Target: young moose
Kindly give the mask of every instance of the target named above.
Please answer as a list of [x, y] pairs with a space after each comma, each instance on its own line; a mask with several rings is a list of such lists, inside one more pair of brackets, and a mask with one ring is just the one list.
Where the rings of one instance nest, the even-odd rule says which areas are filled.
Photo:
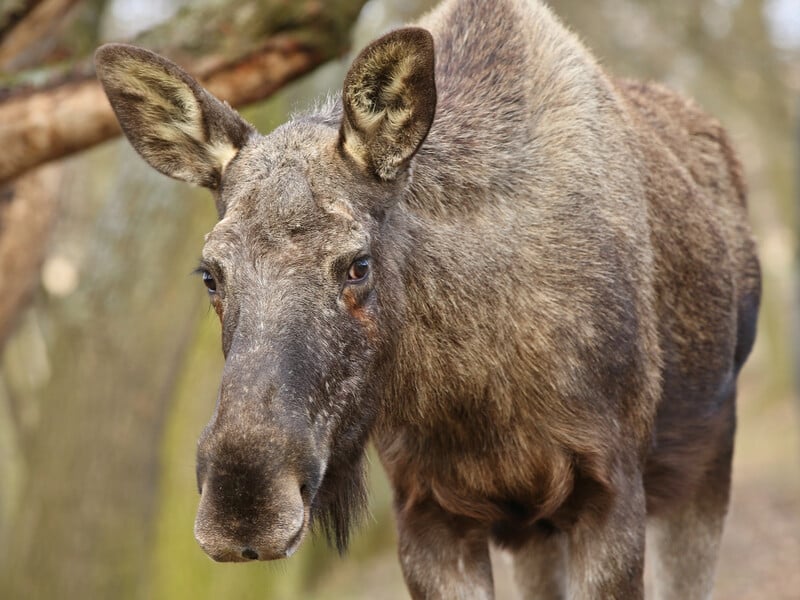
[[646, 523], [660, 598], [708, 598], [729, 494], [737, 376], [753, 344], [759, 295], [759, 269], [747, 219], [741, 170], [721, 125], [664, 88], [611, 78], [538, 0], [448, 0], [417, 26], [397, 30], [372, 43], [357, 57], [344, 81], [342, 97], [263, 136], [171, 62], [139, 48], [110, 44], [97, 51], [97, 72], [127, 137], [145, 160], [164, 174], [212, 189], [221, 219], [206, 238], [200, 270], [221, 324], [225, 364], [216, 410], [199, 441], [197, 471], [201, 496], [194, 534], [207, 554], [219, 561], [267, 560], [291, 556], [313, 524], [321, 526], [341, 551], [365, 504], [364, 451], [372, 439], [394, 487], [402, 569], [413, 598], [492, 598], [489, 542], [510, 550], [525, 598], [641, 599]]

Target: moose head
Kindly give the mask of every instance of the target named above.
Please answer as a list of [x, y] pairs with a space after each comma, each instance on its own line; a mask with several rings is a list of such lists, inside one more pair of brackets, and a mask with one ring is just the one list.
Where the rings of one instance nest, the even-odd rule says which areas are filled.
[[413, 221], [397, 203], [411, 183], [414, 156], [429, 132], [436, 108], [433, 39], [425, 29], [406, 28], [392, 32], [370, 45], [357, 57], [345, 78], [341, 101], [331, 101], [316, 113], [299, 117], [265, 137], [173, 63], [144, 49], [118, 44], [104, 45], [96, 53], [97, 73], [126, 136], [142, 157], [160, 173], [212, 189], [220, 220], [206, 237], [199, 270], [221, 324], [225, 363], [216, 408], [198, 443], [197, 478], [201, 497], [195, 527], [196, 540], [211, 557], [219, 561], [268, 560], [292, 555], [311, 526], [317, 523], [341, 550], [346, 546], [350, 527], [365, 504], [363, 456], [369, 433], [381, 412], [381, 386], [404, 315], [406, 254], [414, 243]]

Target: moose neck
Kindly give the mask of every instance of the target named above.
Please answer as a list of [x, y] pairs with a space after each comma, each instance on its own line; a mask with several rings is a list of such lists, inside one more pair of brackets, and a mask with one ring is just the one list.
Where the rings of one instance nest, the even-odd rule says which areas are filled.
[[[541, 380], [542, 390], [571, 383], [548, 380], [547, 372], [562, 372], [552, 362], [552, 344], [562, 336], [564, 328], [547, 308], [568, 301], [571, 293], [559, 283], [565, 265], [579, 265], [584, 258], [579, 247], [567, 242], [593, 235], [583, 227], [615, 228], [607, 198], [636, 198], [640, 180], [624, 181], [624, 164], [637, 160], [624, 132], [630, 131], [613, 84], [572, 34], [556, 23], [547, 8], [528, 4], [523, 15], [491, 14], [487, 18], [503, 20], [489, 28], [511, 29], [502, 48], [479, 33], [487, 14], [451, 18], [445, 9], [423, 25], [433, 32], [436, 50], [437, 111], [431, 130], [413, 160], [410, 187], [395, 209], [396, 219], [412, 243], [401, 248], [408, 319], [404, 323], [387, 392], [388, 418], [395, 424], [419, 424], [447, 418], [450, 434], [458, 435], [453, 415], [479, 414], [503, 421], [510, 418], [509, 400], [495, 374], [527, 357], [528, 376]], [[538, 283], [526, 306], [520, 308], [515, 293], [521, 272]], [[597, 293], [611, 293], [599, 278], [586, 284]], [[621, 133], [615, 140], [607, 140], [601, 133], [612, 129]], [[502, 349], [503, 356], [483, 356], [487, 348]], [[565, 223], [564, 214], [583, 216]], [[461, 9], [474, 10], [469, 2]], [[546, 393], [538, 400], [546, 404]]]

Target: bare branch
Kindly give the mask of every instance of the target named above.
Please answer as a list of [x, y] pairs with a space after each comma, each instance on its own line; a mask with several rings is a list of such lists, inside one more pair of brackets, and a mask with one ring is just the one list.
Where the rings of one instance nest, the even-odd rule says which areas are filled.
[[32, 2], [25, 2], [26, 11], [3, 32], [0, 33], [0, 68], [4, 70], [12, 70], [15, 62], [30, 46], [44, 38], [58, 26], [59, 22], [75, 4], [77, 0], [39, 0]]
[[0, 9], [0, 45], [10, 31], [11, 31], [43, 0], [18, 0], [5, 3]]
[[[265, 98], [287, 83], [301, 76], [320, 64], [342, 53], [347, 47], [349, 29], [365, 0], [339, 0], [323, 4], [311, 1], [294, 3], [291, 15], [277, 18], [275, 13], [288, 3], [275, 0], [267, 3], [250, 2], [251, 6], [272, 7], [267, 13], [275, 21], [251, 24], [249, 32], [234, 44], [224, 36], [213, 36], [220, 44], [215, 46], [204, 39], [197, 41], [200, 51], [184, 43], [167, 53], [200, 79], [211, 91], [234, 106], [248, 104]], [[42, 163], [63, 157], [113, 137], [119, 133], [118, 125], [99, 85], [93, 78], [78, 78], [38, 89], [17, 90], [0, 102], [0, 184]], [[180, 28], [180, 18], [176, 17], [170, 28]], [[164, 39], [174, 42], [174, 37], [165, 35]], [[197, 22], [194, 14], [192, 24]]]
[[[0, 184], [43, 162], [63, 157], [111, 138], [119, 133], [117, 122], [100, 86], [94, 79], [66, 83], [52, 89], [14, 97], [0, 105], [0, 145], [4, 150], [0, 155]], [[299, 46], [290, 39], [276, 37], [258, 51], [239, 62], [216, 70], [204, 83], [214, 93], [234, 106], [250, 103], [266, 97], [290, 81], [308, 72], [326, 58], [307, 48]]]
[[51, 90], [15, 97], [0, 105], [0, 145], [6, 149], [0, 156], [0, 184], [7, 181], [31, 168], [50, 160], [62, 157], [110, 138], [119, 132], [112, 112], [98, 83], [92, 79], [80, 82], [64, 84]]

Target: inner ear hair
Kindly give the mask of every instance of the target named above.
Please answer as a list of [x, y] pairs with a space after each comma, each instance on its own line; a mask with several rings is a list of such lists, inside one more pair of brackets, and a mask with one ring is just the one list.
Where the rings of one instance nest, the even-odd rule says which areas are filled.
[[410, 27], [394, 31], [373, 42], [359, 54], [346, 76], [343, 88], [343, 117], [341, 139], [345, 153], [383, 180], [393, 180], [408, 164], [426, 137], [432, 123], [436, 106], [433, 38], [426, 29]]
[[134, 147], [149, 164], [166, 175], [216, 190], [225, 168], [244, 144], [252, 128], [235, 111], [202, 88], [198, 82], [171, 61], [141, 48], [122, 44], [107, 44], [98, 49], [95, 56], [97, 73], [124, 133]]

